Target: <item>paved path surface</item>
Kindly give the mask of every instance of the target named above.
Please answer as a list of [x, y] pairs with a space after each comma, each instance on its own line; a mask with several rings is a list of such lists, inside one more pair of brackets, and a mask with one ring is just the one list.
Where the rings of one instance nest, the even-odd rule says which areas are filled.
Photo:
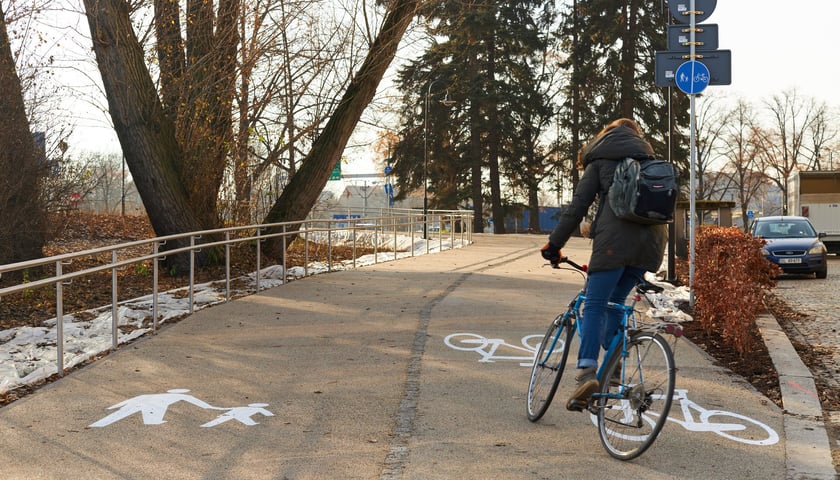
[[[739, 478], [782, 479], [788, 476], [783, 412], [748, 385], [715, 366], [702, 351], [681, 340], [676, 351], [678, 383], [692, 403], [693, 431], [670, 421], [653, 447], [635, 462], [620, 462], [607, 456], [587, 415], [564, 411], [561, 400], [535, 425], [526, 420], [524, 402], [529, 373], [527, 347], [515, 348], [525, 336], [542, 334], [550, 320], [581, 285], [576, 274], [542, 267], [536, 252], [544, 236], [478, 236], [468, 248], [307, 278], [226, 304], [201, 311], [147, 339], [139, 341], [0, 410], [0, 462], [3, 478], [188, 479], [546, 479], [567, 478], [724, 479]], [[482, 362], [479, 353], [453, 349], [444, 340], [457, 332], [505, 340], [491, 361]], [[585, 261], [588, 257], [588, 242], [573, 241], [563, 253]], [[742, 424], [745, 430], [711, 433], [721, 424]], [[781, 438], [764, 446], [755, 444], [773, 436], [758, 425], [764, 425]], [[674, 420], [687, 420], [677, 403], [670, 414]], [[566, 381], [557, 397], [563, 399], [569, 393]]]

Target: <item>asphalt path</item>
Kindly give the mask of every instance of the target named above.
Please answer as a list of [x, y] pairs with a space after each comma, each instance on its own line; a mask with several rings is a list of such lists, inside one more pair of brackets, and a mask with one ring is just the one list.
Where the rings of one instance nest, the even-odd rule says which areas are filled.
[[[0, 464], [3, 478], [190, 479], [427, 479], [686, 478], [691, 479], [786, 478], [783, 412], [742, 380], [715, 366], [707, 355], [683, 339], [676, 344], [677, 386], [688, 399], [674, 404], [669, 421], [651, 450], [630, 463], [612, 459], [604, 450], [588, 414], [568, 412], [562, 407], [571, 385], [571, 376], [564, 381], [555, 403], [540, 422], [530, 423], [525, 416], [525, 394], [530, 372], [528, 347], [582, 285], [578, 274], [543, 267], [537, 252], [545, 237], [520, 235], [475, 235], [475, 244], [461, 249], [311, 277], [198, 312], [150, 338], [140, 340], [0, 410]], [[577, 239], [563, 253], [585, 263], [589, 254], [589, 242]], [[462, 349], [481, 337], [501, 341], [493, 353]]]

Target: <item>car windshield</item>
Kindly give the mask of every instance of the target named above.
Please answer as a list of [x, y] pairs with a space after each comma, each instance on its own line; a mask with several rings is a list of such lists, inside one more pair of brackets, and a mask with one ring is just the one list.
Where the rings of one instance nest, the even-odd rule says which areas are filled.
[[816, 233], [812, 226], [806, 221], [800, 221], [794, 220], [792, 221], [777, 221], [759, 222], [756, 227], [755, 231], [755, 235], [765, 238], [802, 238], [817, 237]]

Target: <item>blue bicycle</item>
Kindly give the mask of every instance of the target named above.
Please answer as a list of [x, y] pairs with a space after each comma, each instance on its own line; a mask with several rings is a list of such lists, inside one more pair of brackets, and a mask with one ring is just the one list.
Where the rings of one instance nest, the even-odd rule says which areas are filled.
[[[587, 408], [596, 420], [602, 444], [611, 456], [623, 460], [629, 460], [638, 457], [653, 443], [666, 421], [672, 402], [676, 371], [672, 349], [662, 334], [669, 334], [679, 337], [682, 331], [678, 325], [666, 322], [642, 323], [636, 321], [635, 304], [648, 294], [661, 292], [663, 288], [642, 280], [636, 287], [636, 293], [628, 305], [609, 303], [608, 307], [620, 310], [623, 314], [620, 330], [611, 343], [597, 372], [600, 388], [589, 400]], [[536, 353], [527, 396], [527, 412], [529, 420], [536, 421], [542, 417], [551, 403], [563, 375], [572, 341], [580, 323], [582, 307], [586, 299], [585, 286], [570, 302], [566, 311], [555, 318], [545, 335]], [[586, 279], [585, 268], [564, 257], [559, 262], [570, 265]]]

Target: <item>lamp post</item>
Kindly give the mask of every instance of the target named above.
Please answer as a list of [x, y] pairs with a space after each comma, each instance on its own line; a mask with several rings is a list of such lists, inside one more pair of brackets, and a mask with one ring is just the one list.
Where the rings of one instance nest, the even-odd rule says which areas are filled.
[[[428, 228], [427, 218], [428, 210], [428, 114], [430, 101], [431, 87], [441, 79], [437, 78], [429, 83], [425, 97], [424, 114], [424, 148], [423, 185], [423, 238], [427, 240]], [[445, 98], [440, 102], [445, 106], [452, 106], [455, 102], [448, 98], [448, 89]]]

